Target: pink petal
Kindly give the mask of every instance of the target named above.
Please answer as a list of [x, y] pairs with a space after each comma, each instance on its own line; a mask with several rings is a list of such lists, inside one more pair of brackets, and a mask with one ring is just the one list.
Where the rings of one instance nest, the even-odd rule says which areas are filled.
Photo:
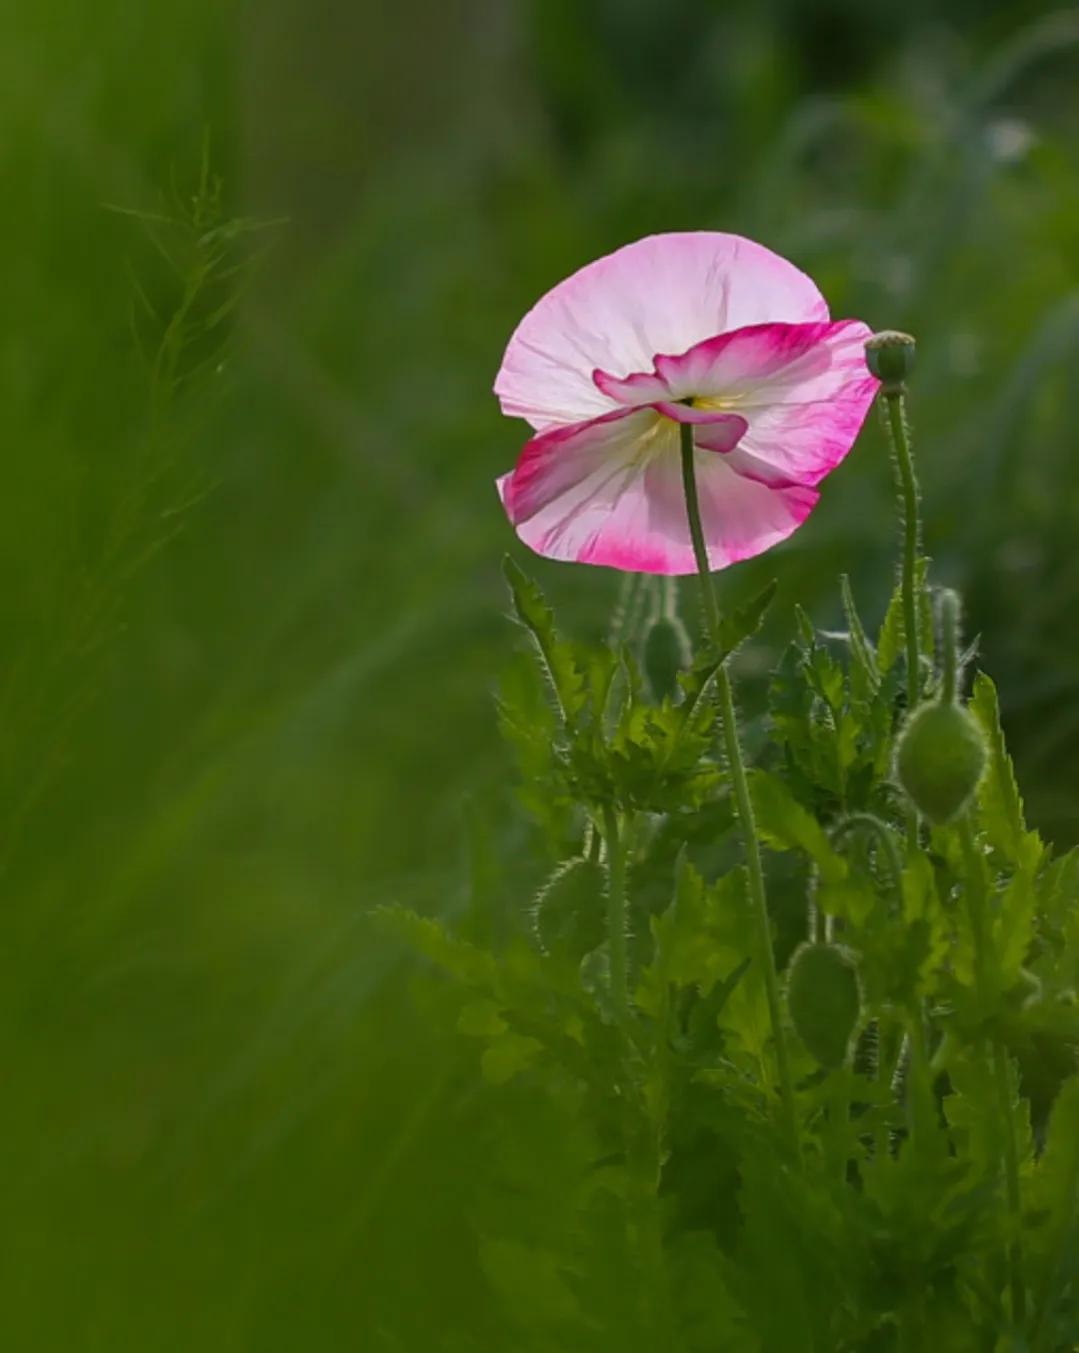
[[709, 428], [710, 441], [701, 441], [698, 437], [698, 443], [717, 451], [732, 450], [748, 427], [748, 421], [739, 414], [693, 407], [682, 403], [671, 403], [666, 401], [653, 405], [657, 410], [675, 422], [692, 424]]
[[671, 399], [671, 392], [665, 381], [653, 372], [640, 372], [632, 374], [623, 379], [614, 377], [599, 369], [592, 373], [593, 382], [602, 393], [615, 402], [628, 406], [637, 406]]
[[755, 325], [711, 338], [678, 356], [656, 356], [655, 369], [676, 395], [722, 399], [727, 410], [744, 415], [750, 425], [739, 443], [739, 450], [771, 466], [788, 481], [814, 485], [841, 462], [853, 445], [879, 385], [865, 365], [864, 344], [871, 331], [859, 321], [826, 323]]
[[827, 306], [813, 281], [793, 265], [762, 246], [738, 236], [714, 232], [688, 232], [650, 236], [586, 266], [548, 292], [525, 316], [510, 340], [494, 387], [505, 414], [524, 417], [538, 430], [594, 418], [623, 401], [599, 387], [592, 377], [597, 371], [613, 382], [652, 370], [655, 353], [682, 352], [720, 332], [769, 321], [805, 322], [827, 320]]
[[[527, 444], [514, 471], [498, 481], [499, 493], [520, 538], [539, 554], [552, 558], [599, 564], [630, 571], [669, 574], [693, 573], [696, 569], [685, 506], [677, 426], [650, 409], [619, 410], [587, 422], [542, 433]], [[744, 471], [755, 469], [750, 461], [738, 468], [739, 449], [725, 455], [698, 449], [694, 458], [710, 565], [716, 569], [761, 552], [791, 534], [810, 512], [819, 495], [807, 486], [765, 482], [769, 467], [749, 478]], [[696, 430], [697, 437], [730, 425], [722, 422]]]

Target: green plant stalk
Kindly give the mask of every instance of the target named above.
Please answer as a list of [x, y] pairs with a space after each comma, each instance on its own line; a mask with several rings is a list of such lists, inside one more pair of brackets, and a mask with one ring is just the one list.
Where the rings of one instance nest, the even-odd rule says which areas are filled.
[[835, 1181], [842, 1186], [847, 1182], [847, 1162], [846, 1137], [850, 1114], [850, 1108], [846, 1064], [830, 1072], [827, 1097], [827, 1106], [831, 1161], [829, 1166], [834, 1172]]
[[922, 1002], [918, 1001], [909, 1012], [906, 1026], [909, 1052], [908, 1076], [909, 1080], [909, 1119], [912, 1139], [918, 1143], [927, 1142], [932, 1132], [936, 1118], [936, 1109], [933, 1097], [932, 1080], [927, 1043], [924, 1012]]
[[[998, 1036], [988, 1039], [997, 1106], [997, 1115], [1002, 1125], [1005, 1188], [1009, 1212], [1015, 1229], [1015, 1236], [1009, 1248], [1008, 1265], [1013, 1319], [1017, 1325], [1022, 1325], [1026, 1315], [1025, 1288], [1022, 1273], [1022, 1249], [1019, 1233], [1021, 1218], [1021, 1200], [1017, 1143], [1013, 1118], [1005, 1048]], [[964, 814], [958, 824], [967, 878], [966, 893], [974, 941], [975, 984], [980, 997], [984, 997], [986, 932], [985, 896], [978, 880], [977, 846], [969, 814]]]
[[607, 927], [611, 998], [616, 1018], [622, 1026], [628, 1025], [629, 1017], [627, 942], [626, 852], [625, 839], [620, 833], [617, 815], [613, 806], [607, 803], [603, 810], [608, 872]]
[[[920, 497], [915, 472], [903, 390], [886, 390], [881, 396], [884, 402], [903, 529], [903, 548], [901, 581], [904, 619], [908, 712], [912, 713], [919, 703], [921, 687], [918, 624], [918, 607], [916, 571], [920, 539]], [[911, 806], [907, 816], [907, 836], [909, 845], [917, 845], [918, 824], [917, 811]]]
[[947, 704], [955, 704], [957, 697], [958, 673], [958, 596], [952, 591], [946, 588], [941, 599], [942, 646], [943, 652], [941, 702]]
[[[757, 931], [757, 941], [775, 1047], [778, 1082], [785, 1130], [795, 1157], [799, 1155], [798, 1133], [789, 1056], [784, 1028], [759, 843], [738, 732], [732, 686], [725, 661], [717, 670], [715, 684], [719, 702], [724, 741], [737, 813], [743, 834], [750, 895]], [[709, 637], [716, 648], [720, 648], [720, 615], [704, 540], [695, 472], [692, 425], [683, 423], [680, 427], [682, 473], [689, 525]]]
[[1019, 1232], [1021, 1221], [1021, 1200], [1019, 1174], [1018, 1149], [1012, 1112], [1006, 1049], [998, 1037], [991, 1040], [995, 1087], [1004, 1127], [1005, 1184], [1009, 1211], [1015, 1230], [1008, 1257], [1013, 1320], [1017, 1326], [1023, 1326], [1026, 1316], [1026, 1297], [1023, 1275], [1022, 1247]]

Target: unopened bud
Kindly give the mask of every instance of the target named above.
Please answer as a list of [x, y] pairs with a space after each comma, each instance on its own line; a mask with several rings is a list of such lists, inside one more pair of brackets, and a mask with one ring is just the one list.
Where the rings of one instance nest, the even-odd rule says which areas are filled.
[[606, 881], [605, 872], [598, 862], [582, 857], [569, 860], [559, 865], [537, 895], [531, 909], [535, 936], [544, 952], [567, 954], [577, 959], [601, 943], [604, 933], [604, 917]]
[[840, 945], [805, 943], [795, 952], [790, 965], [788, 977], [788, 1008], [796, 1031], [814, 1058], [824, 1067], [836, 1068], [846, 1061], [861, 1009], [861, 997], [853, 953]]
[[957, 816], [966, 808], [977, 788], [985, 769], [987, 758], [984, 736], [978, 723], [963, 705], [949, 703], [927, 703], [918, 708], [909, 719], [898, 743], [896, 769], [899, 782], [918, 810], [934, 825], [943, 825]]
[[900, 393], [905, 387], [905, 382], [913, 370], [916, 344], [913, 337], [902, 332], [886, 330], [875, 334], [867, 341], [865, 350], [867, 366], [872, 374], [882, 382], [882, 393]]
[[652, 622], [645, 637], [642, 656], [644, 671], [654, 698], [659, 702], [668, 697], [673, 701], [679, 694], [678, 674], [689, 666], [691, 659], [691, 649], [685, 628], [677, 617], [661, 615]]

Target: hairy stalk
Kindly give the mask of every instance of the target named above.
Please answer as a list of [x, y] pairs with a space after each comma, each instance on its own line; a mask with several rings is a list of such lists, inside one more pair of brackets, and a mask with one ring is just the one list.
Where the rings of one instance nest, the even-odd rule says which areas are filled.
[[[908, 711], [913, 712], [919, 703], [921, 686], [918, 626], [918, 604], [916, 571], [920, 540], [919, 490], [916, 478], [903, 389], [886, 389], [882, 392], [897, 487], [900, 515], [903, 527], [902, 592], [905, 639]], [[916, 808], [909, 807], [907, 819], [908, 844], [916, 845], [918, 828]]]
[[[1018, 1153], [1011, 1099], [1006, 1051], [999, 1037], [993, 1035], [987, 1042], [992, 1067], [997, 1116], [1001, 1126], [1005, 1186], [1008, 1208], [1016, 1232], [1007, 1252], [1013, 1321], [1020, 1326], [1026, 1319], [1026, 1295], [1022, 1272], [1022, 1249], [1019, 1234], [1021, 1211]], [[975, 985], [980, 997], [984, 997], [986, 960], [986, 928], [985, 899], [975, 837], [970, 817], [965, 814], [958, 823], [967, 879], [966, 895], [974, 941]]]
[[958, 676], [958, 654], [959, 638], [958, 634], [959, 602], [957, 594], [950, 589], [946, 589], [941, 596], [941, 611], [942, 649], [943, 655], [941, 701], [946, 704], [954, 704], [957, 698]]
[[1006, 1049], [998, 1037], [992, 1040], [992, 1053], [995, 1087], [1003, 1125], [1006, 1188], [1008, 1207], [1015, 1230], [1014, 1237], [1009, 1247], [1009, 1271], [1013, 1321], [1018, 1326], [1023, 1326], [1026, 1316], [1026, 1296], [1023, 1275], [1022, 1247], [1019, 1232], [1021, 1220], [1021, 1204], [1018, 1151], [1012, 1107]]
[[[759, 843], [738, 732], [732, 687], [727, 666], [724, 662], [716, 673], [715, 683], [719, 702], [725, 748], [737, 813], [744, 840], [749, 888], [757, 932], [757, 941], [775, 1047], [779, 1087], [785, 1130], [795, 1157], [799, 1152], [792, 1077], [784, 1028]], [[682, 472], [689, 525], [709, 636], [716, 648], [720, 647], [720, 615], [704, 540], [695, 473], [693, 431], [692, 425], [683, 423], [680, 427]]]
[[832, 831], [831, 837], [833, 844], [838, 846], [847, 835], [858, 830], [865, 830], [874, 835], [887, 861], [893, 898], [897, 906], [902, 906], [902, 867], [897, 847], [891, 831], [884, 822], [872, 814], [860, 812], [847, 815]]
[[831, 1071], [827, 1088], [827, 1109], [828, 1119], [830, 1167], [838, 1184], [843, 1185], [847, 1183], [847, 1144], [846, 1139], [850, 1116], [850, 1102], [846, 1065]]
[[928, 1051], [924, 1012], [919, 1001], [910, 1012], [907, 1024], [907, 1034], [909, 1054], [908, 1078], [909, 1120], [912, 1139], [919, 1143], [927, 1142], [932, 1133], [936, 1120], [936, 1107], [933, 1096], [932, 1076]]
[[608, 877], [607, 930], [609, 949], [610, 981], [611, 996], [616, 1018], [625, 1027], [629, 1018], [627, 944], [626, 845], [624, 837], [620, 833], [617, 815], [612, 805], [604, 805], [604, 835], [606, 840]]

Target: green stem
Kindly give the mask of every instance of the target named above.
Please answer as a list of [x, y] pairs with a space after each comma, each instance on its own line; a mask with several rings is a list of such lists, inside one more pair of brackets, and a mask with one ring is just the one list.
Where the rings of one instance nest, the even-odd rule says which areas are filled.
[[680, 427], [681, 463], [683, 484], [690, 532], [699, 581], [708, 634], [711, 641], [719, 648], [720, 614], [716, 596], [703, 532], [695, 470], [694, 456], [693, 425], [683, 422]]
[[913, 1140], [921, 1145], [927, 1143], [935, 1126], [936, 1114], [926, 1036], [925, 1021], [922, 1003], [918, 1002], [910, 1012], [907, 1024], [910, 1057], [909, 1061], [910, 1129]]
[[1006, 1051], [1000, 1039], [995, 1037], [992, 1042], [993, 1067], [997, 1098], [1004, 1129], [1005, 1180], [1008, 1206], [1014, 1228], [1013, 1238], [1009, 1248], [1009, 1271], [1013, 1322], [1020, 1327], [1026, 1322], [1026, 1295], [1022, 1272], [1022, 1249], [1019, 1229], [1021, 1224], [1021, 1204], [1018, 1154]]
[[[1015, 1236], [1009, 1246], [1008, 1262], [1013, 1321], [1022, 1326], [1026, 1315], [1026, 1295], [1022, 1272], [1022, 1250], [1019, 1230], [1021, 1223], [1021, 1200], [1019, 1176], [1018, 1148], [1011, 1098], [1006, 1051], [998, 1036], [988, 1039], [993, 1073], [997, 1117], [1002, 1126], [1002, 1147], [1006, 1196]], [[976, 841], [970, 816], [966, 813], [958, 823], [966, 875], [966, 892], [974, 943], [975, 984], [984, 1017], [986, 958], [986, 932], [985, 895], [981, 880], [982, 876]]]
[[847, 1132], [850, 1116], [850, 1105], [846, 1065], [830, 1072], [827, 1099], [828, 1124], [830, 1143], [831, 1167], [834, 1171], [834, 1177], [841, 1186], [847, 1183]]
[[941, 596], [941, 628], [943, 653], [941, 702], [947, 704], [954, 704], [956, 700], [958, 679], [958, 655], [959, 599], [956, 593], [950, 589], [946, 589]]
[[[797, 1123], [788, 1050], [784, 1028], [759, 843], [738, 732], [732, 686], [725, 662], [716, 672], [715, 685], [719, 703], [725, 748], [736, 809], [744, 840], [750, 897], [755, 918], [757, 946], [764, 982], [775, 1048], [780, 1097], [785, 1128], [795, 1158], [799, 1153]], [[696, 482], [692, 425], [682, 423], [680, 427], [682, 471], [689, 525], [709, 636], [715, 647], [720, 648], [720, 615], [704, 539]]]
[[[885, 405], [903, 529], [902, 592], [905, 638], [908, 711], [913, 712], [920, 700], [920, 672], [917, 582], [916, 575], [920, 538], [919, 494], [902, 389], [885, 391], [882, 396]], [[917, 845], [917, 811], [911, 806], [907, 820], [907, 835], [910, 846]]]
[[838, 845], [848, 833], [861, 829], [868, 830], [875, 836], [888, 862], [893, 899], [897, 907], [902, 906], [902, 866], [898, 850], [892, 832], [883, 821], [869, 813], [859, 812], [848, 815], [832, 830], [831, 837], [833, 844]]
[[627, 938], [626, 857], [624, 839], [620, 836], [618, 818], [612, 805], [604, 805], [604, 833], [607, 849], [608, 885], [607, 918], [611, 998], [617, 1020], [624, 1027], [629, 1021]]

